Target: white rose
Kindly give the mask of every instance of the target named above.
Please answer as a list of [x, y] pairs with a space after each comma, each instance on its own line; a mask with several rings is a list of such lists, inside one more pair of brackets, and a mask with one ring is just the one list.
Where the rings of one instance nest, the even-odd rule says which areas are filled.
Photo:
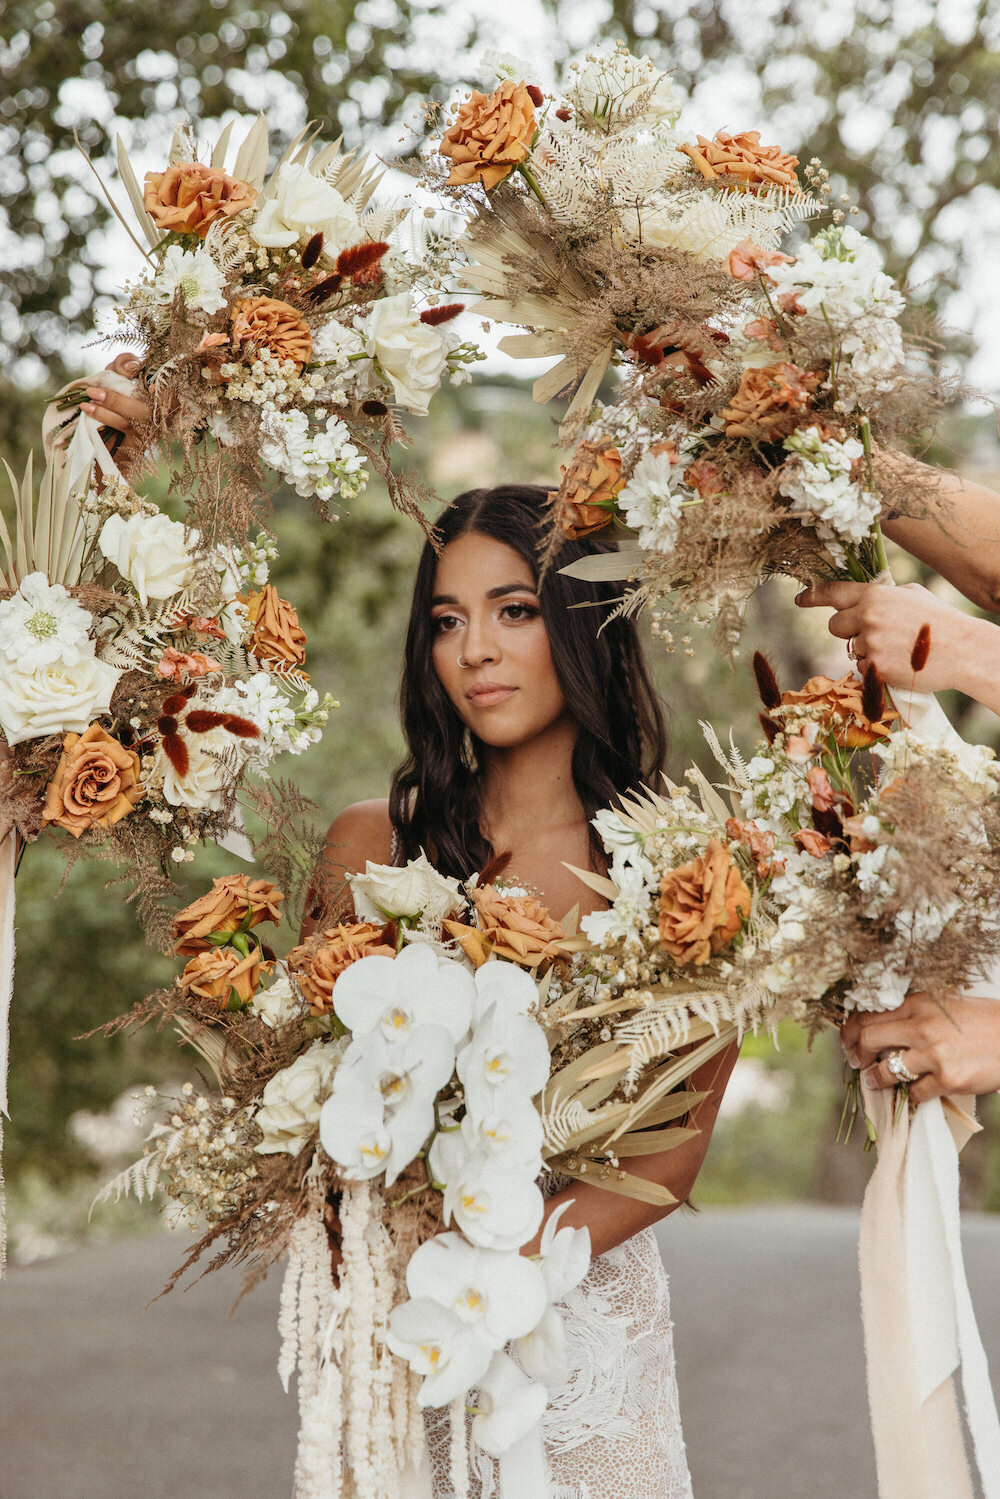
[[6, 658], [0, 660], [0, 726], [9, 745], [61, 732], [83, 733], [93, 720], [110, 709], [111, 698], [120, 675], [120, 670], [91, 655], [71, 664], [57, 662], [26, 673]]
[[322, 1106], [332, 1087], [333, 1077], [342, 1055], [342, 1048], [318, 1040], [288, 1067], [276, 1074], [264, 1088], [261, 1105], [255, 1119], [265, 1136], [255, 1148], [259, 1154], [284, 1153], [295, 1155], [317, 1127]]
[[404, 291], [376, 302], [368, 319], [367, 353], [376, 359], [393, 386], [395, 401], [416, 415], [426, 415], [430, 398], [438, 389], [450, 345], [450, 335], [443, 334], [439, 329], [421, 322], [412, 305], [409, 293]]
[[262, 203], [249, 230], [249, 235], [256, 243], [269, 248], [287, 248], [306, 241], [319, 231], [324, 235], [323, 258], [335, 260], [342, 249], [365, 237], [357, 216], [337, 190], [326, 179], [314, 175], [306, 165], [290, 163], [279, 169], [273, 182], [273, 193]]
[[121, 515], [112, 515], [103, 526], [98, 543], [101, 552], [135, 588], [144, 606], [150, 599], [161, 600], [172, 597], [192, 581], [196, 568], [190, 551], [197, 538], [185, 539], [185, 526], [160, 513], [150, 517], [137, 514], [126, 520]]
[[460, 883], [457, 879], [444, 877], [437, 872], [423, 853], [402, 868], [366, 862], [366, 873], [348, 876], [354, 898], [355, 912], [359, 920], [383, 921], [387, 919], [423, 917], [431, 921], [438, 921], [461, 904]]
[[254, 1011], [269, 1028], [277, 1028], [304, 1014], [305, 1004], [301, 997], [294, 991], [287, 972], [281, 972], [269, 988], [258, 990], [251, 1000]]
[[172, 805], [185, 807], [195, 811], [220, 809], [224, 791], [232, 776], [221, 757], [230, 756], [238, 741], [222, 727], [196, 735], [183, 735], [183, 741], [188, 751], [189, 763], [187, 771], [181, 776], [160, 747], [157, 753], [154, 773], [163, 774], [162, 788], [164, 799]]

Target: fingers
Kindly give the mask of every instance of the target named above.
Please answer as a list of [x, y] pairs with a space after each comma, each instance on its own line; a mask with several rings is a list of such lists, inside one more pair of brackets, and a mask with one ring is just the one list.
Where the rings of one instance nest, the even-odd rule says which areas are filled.
[[892, 1047], [878, 1061], [863, 1071], [862, 1080], [865, 1087], [871, 1089], [882, 1089], [896, 1086], [907, 1080], [899, 1076], [889, 1068], [889, 1059], [897, 1050], [901, 1055], [901, 1060], [907, 1069], [918, 1080], [926, 1078], [931, 1071], [932, 1065], [930, 1058], [912, 1049], [903, 1047]]
[[795, 597], [795, 603], [800, 607], [830, 607], [840, 611], [855, 606], [860, 600], [865, 590], [871, 585], [845, 581], [816, 583], [802, 591]]
[[95, 386], [88, 386], [86, 392], [88, 399], [81, 404], [81, 409], [102, 425], [127, 434], [132, 426], [146, 424], [151, 420], [152, 412], [150, 405], [140, 398], [127, 396]]
[[134, 378], [139, 372], [141, 368], [141, 361], [135, 354], [127, 351], [119, 354], [105, 368], [127, 378]]

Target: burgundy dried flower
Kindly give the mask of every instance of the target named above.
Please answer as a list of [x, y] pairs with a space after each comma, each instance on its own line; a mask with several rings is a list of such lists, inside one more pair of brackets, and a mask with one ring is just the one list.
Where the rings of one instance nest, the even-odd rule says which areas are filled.
[[465, 303], [452, 303], [426, 309], [420, 314], [420, 321], [430, 326], [437, 326], [448, 322], [464, 311]]
[[918, 631], [911, 654], [910, 662], [912, 671], [916, 674], [923, 670], [927, 663], [929, 657], [931, 645], [931, 631], [930, 624], [925, 622]]
[[779, 706], [782, 700], [781, 693], [775, 674], [767, 658], [759, 651], [755, 651], [753, 658], [753, 669], [760, 698], [766, 709], [772, 709]]
[[301, 263], [304, 269], [311, 269], [317, 262], [323, 249], [324, 237], [322, 231], [317, 231], [309, 240], [301, 254]]

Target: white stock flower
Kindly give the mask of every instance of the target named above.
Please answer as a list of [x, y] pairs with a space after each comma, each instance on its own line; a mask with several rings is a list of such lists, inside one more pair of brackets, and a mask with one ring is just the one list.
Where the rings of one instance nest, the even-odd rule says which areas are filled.
[[234, 751], [242, 742], [221, 727], [198, 734], [184, 734], [182, 726], [181, 736], [188, 753], [188, 767], [182, 775], [170, 760], [160, 745], [154, 757], [153, 776], [157, 781], [162, 775], [162, 791], [165, 800], [172, 805], [184, 807], [194, 811], [219, 810], [223, 802], [225, 789], [232, 779], [232, 773], [228, 766]]
[[865, 539], [880, 511], [880, 499], [852, 479], [852, 466], [862, 457], [864, 450], [860, 442], [850, 437], [842, 441], [831, 438], [824, 439], [817, 427], [797, 430], [784, 444], [785, 450], [793, 455], [780, 471], [780, 494], [791, 501], [790, 509], [813, 525], [820, 538], [829, 543], [859, 543]]
[[883, 270], [880, 253], [876, 246], [851, 226], [823, 230], [802, 248], [794, 261], [768, 267], [768, 277], [775, 284], [778, 295], [793, 294], [806, 313], [815, 315], [842, 330], [867, 314], [877, 312], [884, 317], [895, 318], [904, 306], [903, 299]]
[[307, 1007], [299, 994], [294, 990], [287, 972], [283, 970], [268, 988], [261, 988], [252, 996], [251, 1003], [254, 1011], [269, 1028], [278, 1028], [303, 1015]]
[[617, 502], [625, 523], [639, 533], [639, 544], [643, 549], [670, 553], [675, 546], [679, 521], [684, 503], [696, 500], [697, 496], [683, 481], [687, 458], [693, 456], [688, 443], [683, 443], [679, 454], [672, 445], [658, 445], [646, 452], [633, 469], [625, 486], [619, 491]]
[[897, 1009], [902, 1003], [910, 988], [911, 976], [906, 972], [893, 968], [889, 962], [881, 959], [876, 962], [867, 964], [854, 974], [852, 984], [844, 996], [844, 1006], [847, 1011], [858, 1010], [868, 1012], [889, 1011]]
[[351, 440], [348, 428], [336, 415], [328, 415], [324, 427], [313, 427], [304, 412], [296, 409], [267, 412], [262, 421], [260, 452], [265, 463], [288, 478], [299, 496], [305, 498], [317, 495], [328, 500], [338, 491], [350, 499], [365, 487], [368, 475], [363, 466], [364, 458]]
[[424, 1145], [434, 1128], [434, 1099], [453, 1072], [454, 1045], [441, 1025], [428, 1024], [411, 1031], [402, 1041], [389, 1041], [381, 1031], [355, 1036], [348, 1048], [321, 1118], [321, 1141], [326, 1152], [352, 1176], [364, 1180], [385, 1171], [387, 1185], [391, 1185]]
[[618, 889], [618, 894], [609, 909], [591, 913], [581, 918], [580, 929], [590, 942], [599, 947], [607, 941], [622, 939], [647, 924], [649, 917], [651, 896], [644, 870], [637, 865], [620, 867], [614, 874], [614, 881]]
[[108, 518], [101, 531], [98, 541], [100, 551], [134, 587], [144, 606], [151, 600], [168, 599], [183, 589], [195, 578], [195, 563], [190, 551], [197, 538], [186, 539], [184, 526], [159, 512], [151, 517], [137, 514], [126, 519], [116, 514]]
[[276, 755], [290, 749], [296, 724], [295, 710], [271, 673], [262, 671], [215, 692], [211, 700], [213, 708], [218, 711], [234, 713], [253, 722], [259, 731], [259, 739], [240, 741], [245, 753], [261, 765], [269, 765]]
[[500, 1456], [537, 1425], [541, 1422], [548, 1402], [548, 1393], [545, 1387], [528, 1378], [505, 1353], [499, 1352], [494, 1355], [487, 1371], [478, 1383], [479, 1413], [473, 1417], [472, 1426], [473, 1439], [482, 1450], [492, 1456]]
[[83, 733], [94, 719], [110, 710], [111, 699], [121, 671], [92, 655], [68, 665], [57, 663], [26, 672], [5, 656], [0, 659], [0, 726], [9, 745], [61, 732]]
[[322, 258], [335, 261], [341, 250], [365, 238], [364, 232], [354, 211], [335, 188], [322, 177], [314, 175], [306, 164], [290, 162], [281, 167], [272, 179], [270, 196], [261, 204], [249, 228], [250, 239], [267, 248], [287, 248], [305, 242], [319, 231], [324, 235]]
[[461, 884], [457, 879], [443, 876], [434, 869], [424, 853], [402, 867], [366, 862], [365, 874], [348, 875], [354, 900], [355, 911], [359, 920], [404, 919], [422, 917], [429, 921], [439, 921], [461, 904]]
[[407, 290], [391, 296], [378, 299], [368, 316], [366, 346], [368, 354], [376, 360], [392, 385], [395, 401], [413, 414], [426, 416], [430, 398], [438, 389], [449, 351], [453, 345], [453, 335], [444, 329], [421, 322]]
[[317, 1041], [288, 1067], [281, 1070], [265, 1086], [255, 1119], [265, 1136], [255, 1148], [259, 1154], [283, 1153], [297, 1154], [318, 1125], [322, 1105], [330, 1089], [343, 1050], [337, 1045]]
[[364, 339], [354, 326], [341, 323], [336, 317], [330, 317], [313, 332], [313, 364], [330, 364], [335, 369], [350, 369], [351, 356], [365, 354]]
[[440, 957], [431, 946], [421, 943], [405, 947], [396, 958], [373, 956], [360, 959], [339, 975], [334, 992], [334, 1006], [337, 1016], [355, 1036], [378, 1030], [388, 1041], [401, 1042], [418, 1027], [434, 1025], [443, 1027], [455, 1047], [463, 1042], [468, 1032], [472, 1014], [474, 983], [468, 971], [452, 959]]
[[186, 310], [212, 313], [220, 310], [226, 305], [224, 293], [226, 277], [209, 252], [202, 247], [190, 252], [175, 245], [167, 249], [162, 263], [155, 275], [151, 290], [152, 300], [164, 306], [170, 306], [177, 290], [182, 292]]
[[63, 585], [50, 583], [44, 573], [37, 571], [22, 578], [15, 593], [8, 599], [0, 602], [0, 650], [25, 673], [58, 663], [69, 667], [94, 654], [94, 644], [89, 634], [93, 618], [68, 592]]

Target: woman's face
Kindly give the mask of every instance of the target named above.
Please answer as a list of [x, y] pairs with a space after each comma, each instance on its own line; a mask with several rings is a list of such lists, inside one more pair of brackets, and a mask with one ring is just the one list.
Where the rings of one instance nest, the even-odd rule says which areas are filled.
[[459, 717], [484, 744], [508, 749], [528, 742], [569, 714], [557, 677], [531, 566], [517, 551], [503, 543], [472, 531], [447, 544], [438, 560], [432, 593], [433, 666]]

